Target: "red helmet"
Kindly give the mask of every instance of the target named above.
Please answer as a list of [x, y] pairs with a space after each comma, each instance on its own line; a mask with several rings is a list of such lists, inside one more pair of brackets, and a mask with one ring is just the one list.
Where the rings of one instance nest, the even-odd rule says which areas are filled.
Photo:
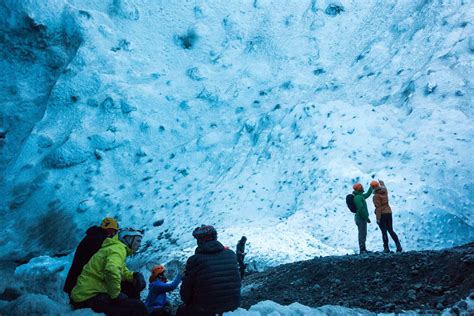
[[370, 182], [370, 186], [375, 189], [376, 188], [380, 186], [379, 182], [375, 180], [374, 180]]
[[363, 191], [363, 187], [361, 183], [357, 182], [359, 183], [355, 183], [353, 186], [353, 189], [356, 191]]
[[150, 282], [153, 282], [154, 280], [165, 272], [165, 267], [162, 265], [156, 265], [158, 266], [154, 266], [151, 271], [152, 272], [150, 278]]

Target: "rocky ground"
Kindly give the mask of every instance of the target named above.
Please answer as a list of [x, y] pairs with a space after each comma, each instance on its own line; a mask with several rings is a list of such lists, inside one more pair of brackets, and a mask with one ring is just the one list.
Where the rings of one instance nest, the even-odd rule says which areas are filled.
[[[376, 312], [400, 312], [409, 310], [430, 313], [437, 313], [446, 308], [451, 307], [461, 300], [471, 295], [474, 299], [474, 242], [460, 247], [436, 251], [414, 251], [388, 254], [380, 253], [372, 253], [365, 255], [336, 256], [315, 258], [311, 260], [282, 265], [263, 272], [249, 275], [243, 280], [242, 307], [247, 308], [263, 300], [270, 300], [286, 305], [296, 301], [307, 306], [337, 305], [362, 308]], [[454, 307], [453, 312], [459, 307]]]

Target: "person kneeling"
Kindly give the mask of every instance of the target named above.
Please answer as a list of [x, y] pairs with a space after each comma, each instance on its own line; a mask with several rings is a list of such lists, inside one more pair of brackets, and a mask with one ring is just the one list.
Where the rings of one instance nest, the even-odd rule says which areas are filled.
[[96, 312], [114, 316], [117, 315], [134, 315], [138, 316], [147, 315], [146, 307], [139, 299], [140, 291], [144, 289], [146, 285], [142, 274], [138, 272], [133, 272], [129, 271], [125, 264], [125, 257], [131, 255], [140, 247], [142, 236], [141, 232], [131, 229], [124, 229], [119, 231], [118, 235], [105, 239], [100, 249], [89, 261], [84, 267], [78, 278], [77, 283], [71, 293], [71, 303], [75, 309], [90, 308]]
[[181, 281], [181, 276], [178, 272], [178, 274], [170, 284], [165, 276], [165, 268], [162, 264], [157, 266], [153, 267], [151, 275], [149, 279], [149, 292], [145, 303], [150, 316], [171, 316], [171, 307], [167, 299], [166, 293], [175, 290]]

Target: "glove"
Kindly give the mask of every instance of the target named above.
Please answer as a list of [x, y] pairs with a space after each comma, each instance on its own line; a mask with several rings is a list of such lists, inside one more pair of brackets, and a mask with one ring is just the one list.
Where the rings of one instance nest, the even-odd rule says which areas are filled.
[[141, 291], [146, 287], [146, 283], [143, 274], [139, 272], [134, 272], [133, 277], [134, 278], [133, 282], [137, 291]]
[[371, 223], [370, 219], [367, 219], [367, 223]]
[[118, 298], [113, 299], [113, 301], [122, 301], [128, 299], [128, 296], [125, 294], [121, 292], [117, 297]]
[[377, 224], [380, 225], [380, 220], [377, 220]]

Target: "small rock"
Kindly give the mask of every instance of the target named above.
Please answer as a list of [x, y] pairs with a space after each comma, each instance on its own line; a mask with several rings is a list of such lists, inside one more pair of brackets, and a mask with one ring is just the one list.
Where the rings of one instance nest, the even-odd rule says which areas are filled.
[[440, 310], [444, 309], [444, 304], [440, 302], [436, 305], [436, 308]]
[[444, 291], [443, 287], [439, 286], [435, 286], [433, 287], [432, 288], [432, 292], [436, 294], [440, 294], [444, 292]]
[[82, 201], [81, 201], [78, 206], [76, 211], [79, 213], [84, 213], [86, 212], [95, 206], [95, 205], [94, 201], [87, 199]]
[[459, 308], [463, 310], [467, 310], [468, 309], [468, 305], [466, 301], [462, 300], [464, 301], [461, 301], [456, 304]]
[[321, 289], [321, 286], [319, 284], [316, 284], [312, 287], [314, 291], [315, 289], [316, 291]]
[[435, 83], [428, 83], [425, 88], [424, 94], [427, 95], [432, 93], [436, 90], [437, 86]]
[[154, 227], [158, 227], [162, 225], [164, 223], [164, 219], [160, 219], [160, 220], [155, 221], [153, 224]]
[[394, 308], [395, 306], [395, 304], [391, 303], [387, 303], [389, 304], [386, 304], [382, 307], [385, 309], [390, 310]]
[[468, 254], [466, 255], [460, 260], [464, 263], [470, 264], [474, 263], [474, 254]]
[[329, 16], [331, 16], [333, 17], [338, 15], [345, 11], [343, 6], [335, 4], [332, 4], [328, 5], [324, 12]]
[[465, 92], [461, 90], [457, 90], [455, 93], [455, 95], [461, 97], [459, 96], [464, 96], [465, 94]]
[[451, 315], [455, 315], [456, 316], [461, 315], [461, 310], [456, 306], [454, 306], [454, 307], [450, 309], [450, 311]]
[[407, 292], [407, 296], [410, 301], [416, 301], [416, 291], [412, 289]]
[[105, 157], [105, 153], [102, 151], [98, 149], [95, 149], [94, 154], [97, 160], [101, 160]]

